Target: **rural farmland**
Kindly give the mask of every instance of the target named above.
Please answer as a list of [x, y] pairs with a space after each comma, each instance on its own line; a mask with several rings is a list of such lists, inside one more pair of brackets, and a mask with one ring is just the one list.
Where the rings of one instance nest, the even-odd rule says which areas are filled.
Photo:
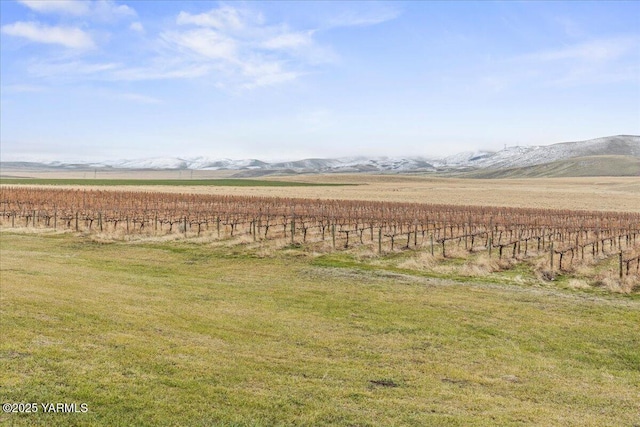
[[[246, 236], [254, 242], [272, 240], [289, 241], [291, 245], [320, 243], [329, 244], [333, 250], [356, 245], [371, 247], [380, 256], [398, 249], [428, 252], [433, 258], [437, 252], [443, 260], [461, 250], [473, 254], [484, 252], [502, 262], [504, 258], [515, 262], [530, 259], [536, 260], [536, 275], [553, 281], [557, 273], [573, 271], [574, 264], [593, 265], [594, 270], [602, 270], [601, 263], [617, 255], [619, 280], [633, 284], [640, 278], [640, 213], [511, 208], [503, 207], [414, 204], [402, 203], [235, 196], [215, 196], [168, 193], [5, 187], [0, 201], [3, 223], [11, 226], [62, 228], [80, 232], [140, 234], [153, 236], [180, 232], [184, 237], [209, 235], [219, 239]], [[539, 262], [542, 255], [547, 263]]]
[[640, 427], [640, 2], [621, 1], [266, 1], [0, 0], [0, 426], [23, 427], [503, 427]]
[[[5, 401], [21, 397], [86, 403], [90, 411], [76, 414], [3, 414], [2, 421], [17, 425], [169, 425], [173, 423], [231, 425], [371, 425], [388, 424], [423, 425], [568, 424], [603, 425], [635, 422], [639, 380], [637, 325], [640, 320], [637, 261], [639, 213], [460, 205], [236, 195], [238, 187], [209, 187], [214, 194], [166, 192], [167, 185], [142, 192], [135, 188], [4, 185], [2, 189], [1, 254], [3, 327], [8, 332], [0, 350]], [[294, 187], [288, 195], [303, 195], [313, 187]], [[178, 414], [171, 409], [175, 403], [186, 409]], [[623, 278], [618, 277], [622, 252]], [[267, 194], [274, 187], [259, 187]]]

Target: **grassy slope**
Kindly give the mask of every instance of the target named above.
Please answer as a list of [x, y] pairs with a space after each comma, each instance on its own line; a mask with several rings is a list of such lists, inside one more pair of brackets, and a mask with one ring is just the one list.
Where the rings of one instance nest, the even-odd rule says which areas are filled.
[[321, 186], [354, 185], [352, 184], [332, 184], [310, 183], [287, 181], [275, 181], [248, 179], [186, 179], [182, 180], [162, 179], [56, 179], [34, 178], [1, 178], [0, 184], [12, 185], [19, 184], [42, 185], [76, 185], [99, 186], [144, 186], [148, 185], [163, 186], [225, 186], [248, 187], [288, 187], [311, 186]]
[[517, 168], [494, 170], [489, 169], [470, 172], [464, 176], [474, 178], [530, 178], [553, 177], [577, 177], [600, 176], [640, 176], [640, 158], [629, 156], [612, 156], [595, 156], [575, 158], [539, 165]]
[[23, 425], [439, 425], [630, 425], [639, 422], [640, 358], [640, 302], [619, 295], [601, 296], [528, 287], [456, 283], [359, 269], [316, 266], [302, 251], [284, 250], [263, 257], [242, 247], [208, 246], [184, 242], [99, 244], [68, 235], [23, 235], [2, 233], [0, 251], [1, 284], [0, 399], [4, 402], [88, 402], [88, 414], [1, 414], [0, 424]]

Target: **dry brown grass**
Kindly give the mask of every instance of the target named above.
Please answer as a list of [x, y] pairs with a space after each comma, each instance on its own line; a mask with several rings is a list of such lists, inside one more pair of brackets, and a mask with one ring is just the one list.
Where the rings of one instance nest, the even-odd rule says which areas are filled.
[[[603, 210], [640, 212], [640, 178], [634, 177], [535, 178], [527, 179], [466, 179], [425, 176], [348, 174], [330, 174], [326, 175], [304, 175], [289, 177], [267, 177], [266, 180], [323, 183], [359, 184], [354, 186], [320, 187], [257, 187], [153, 186], [99, 187], [103, 190], [114, 189], [129, 191], [151, 191], [284, 197], [305, 197], [319, 199], [373, 200], [402, 202], [519, 207], [559, 209]], [[158, 178], [175, 178], [176, 171], [147, 172], [131, 172], [125, 176], [115, 175], [107, 178]], [[195, 171], [193, 179], [229, 177], [220, 173], [214, 174], [207, 171]], [[61, 175], [48, 173], [46, 178], [78, 178], [67, 173]]]
[[626, 276], [621, 279], [610, 272], [603, 272], [598, 274], [595, 282], [595, 286], [599, 286], [604, 288], [611, 292], [618, 293], [627, 294], [631, 293], [640, 288], [640, 284], [637, 276]]
[[425, 252], [421, 252], [408, 259], [404, 260], [396, 265], [400, 268], [414, 270], [423, 271], [431, 269], [437, 264], [436, 258], [429, 253]]
[[468, 258], [470, 254], [469, 251], [465, 249], [463, 244], [458, 245], [458, 244], [447, 243], [445, 252], [447, 258], [459, 258], [464, 259]]
[[584, 280], [580, 279], [570, 279], [567, 284], [568, 287], [572, 289], [589, 289], [590, 287], [588, 283]]
[[494, 272], [500, 271], [502, 267], [500, 261], [494, 258], [490, 258], [486, 255], [481, 255], [470, 262], [466, 262], [461, 269], [461, 274], [466, 276], [475, 277], [484, 277], [489, 275]]
[[[439, 256], [433, 256], [427, 252], [419, 252], [414, 255], [395, 264], [397, 268], [420, 271], [429, 271], [444, 275], [450, 275], [472, 277], [484, 277], [488, 276], [492, 273], [508, 268], [512, 263], [508, 260], [499, 260], [495, 258], [489, 258], [488, 255], [482, 254], [461, 264], [442, 264], [443, 259]], [[469, 256], [468, 251], [462, 255]], [[457, 259], [465, 259], [460, 257]]]

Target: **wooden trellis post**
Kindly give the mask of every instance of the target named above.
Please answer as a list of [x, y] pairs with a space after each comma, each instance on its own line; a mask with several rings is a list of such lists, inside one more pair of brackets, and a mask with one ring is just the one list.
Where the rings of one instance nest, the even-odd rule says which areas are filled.
[[295, 217], [292, 217], [291, 222], [291, 244], [294, 244], [295, 228]]
[[333, 249], [335, 249], [336, 245], [336, 240], [335, 227], [335, 223], [332, 223], [331, 227], [332, 239]]
[[623, 253], [621, 250], [619, 253], [619, 278], [622, 279], [623, 277]]

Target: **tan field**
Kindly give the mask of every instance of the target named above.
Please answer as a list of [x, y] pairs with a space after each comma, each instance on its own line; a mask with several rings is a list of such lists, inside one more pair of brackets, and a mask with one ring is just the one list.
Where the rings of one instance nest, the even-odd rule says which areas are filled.
[[[269, 177], [258, 179], [304, 182], [358, 184], [351, 186], [321, 187], [244, 187], [208, 186], [151, 186], [99, 187], [103, 189], [122, 189], [134, 191], [153, 191], [286, 197], [301, 197], [325, 199], [378, 200], [406, 202], [467, 205], [482, 205], [560, 209], [603, 210], [640, 212], [640, 177], [594, 177], [560, 178], [494, 179], [468, 179], [427, 176], [348, 174], [333, 174], [319, 175], [306, 175]], [[233, 171], [136, 171], [113, 171], [109, 172], [98, 172], [95, 176], [99, 179], [187, 179], [227, 178], [233, 175]], [[94, 178], [94, 172], [40, 172], [13, 174], [3, 171], [6, 175], [23, 176], [38, 178]]]
[[[349, 175], [297, 176], [296, 181], [338, 183], [356, 183], [362, 185], [339, 187], [301, 187], [294, 190], [305, 193], [305, 197], [374, 200], [465, 205], [482, 205], [541, 208], [631, 211], [640, 212], [640, 178], [544, 178], [492, 180], [399, 176]], [[291, 189], [272, 187], [264, 188], [242, 188], [249, 193], [251, 190], [267, 191], [271, 194], [284, 195], [291, 193]]]

